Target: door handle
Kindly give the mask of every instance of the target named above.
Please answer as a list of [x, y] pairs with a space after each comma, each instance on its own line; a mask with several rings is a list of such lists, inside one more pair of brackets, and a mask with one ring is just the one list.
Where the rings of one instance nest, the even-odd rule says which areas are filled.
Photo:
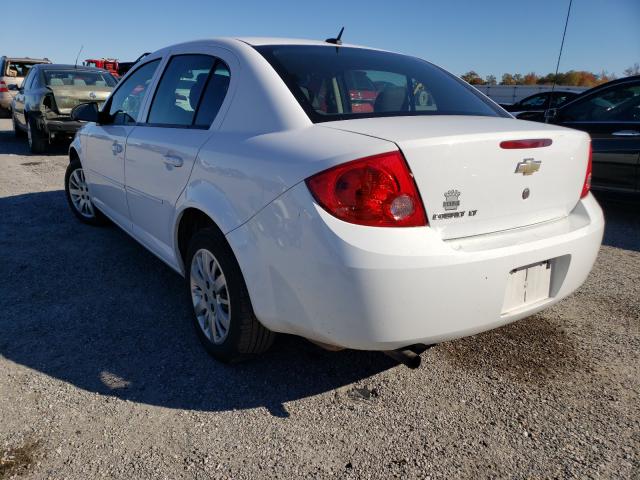
[[168, 154], [163, 156], [164, 162], [166, 165], [174, 167], [181, 167], [184, 163], [182, 158], [178, 156]]
[[113, 155], [117, 155], [120, 153], [122, 153], [123, 149], [122, 145], [120, 144], [116, 141], [114, 141], [112, 145], [112, 151]]
[[612, 136], [625, 137], [635, 137], [640, 136], [640, 132], [633, 130], [621, 130], [612, 133]]

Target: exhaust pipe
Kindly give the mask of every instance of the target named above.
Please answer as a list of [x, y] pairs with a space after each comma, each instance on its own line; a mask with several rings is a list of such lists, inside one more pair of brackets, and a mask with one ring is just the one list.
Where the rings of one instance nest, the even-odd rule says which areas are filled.
[[382, 352], [386, 355], [411, 369], [416, 369], [420, 366], [421, 362], [421, 358], [419, 354], [408, 348], [403, 349], [393, 350]]

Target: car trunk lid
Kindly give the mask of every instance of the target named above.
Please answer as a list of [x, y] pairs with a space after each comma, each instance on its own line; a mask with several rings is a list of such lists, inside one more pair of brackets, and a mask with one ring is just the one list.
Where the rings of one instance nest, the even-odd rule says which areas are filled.
[[[584, 180], [588, 157], [589, 137], [583, 133], [559, 127], [504, 118], [461, 116], [416, 116], [361, 119], [322, 123], [324, 127], [334, 128], [388, 140], [396, 143], [406, 158], [422, 197], [431, 227], [438, 231], [444, 240], [490, 233], [530, 225], [560, 218], [569, 214], [579, 199]], [[525, 139], [551, 139], [551, 145], [535, 148], [502, 148], [500, 142]]]
[[68, 115], [75, 106], [81, 103], [97, 102], [100, 107], [111, 93], [112, 87], [84, 86], [49, 86], [48, 88], [52, 91], [57, 109], [59, 113]]

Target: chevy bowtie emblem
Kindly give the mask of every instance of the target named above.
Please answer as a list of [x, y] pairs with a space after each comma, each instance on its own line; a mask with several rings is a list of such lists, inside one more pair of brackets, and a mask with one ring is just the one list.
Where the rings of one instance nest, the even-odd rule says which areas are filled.
[[519, 172], [525, 176], [531, 175], [539, 170], [541, 166], [542, 161], [537, 161], [532, 158], [528, 158], [518, 163], [516, 169], [514, 173], [518, 174]]

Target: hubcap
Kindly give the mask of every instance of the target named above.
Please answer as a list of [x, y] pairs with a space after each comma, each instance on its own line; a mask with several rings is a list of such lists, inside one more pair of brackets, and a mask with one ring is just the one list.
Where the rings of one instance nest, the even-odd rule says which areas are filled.
[[215, 344], [223, 343], [229, 332], [231, 312], [226, 278], [219, 263], [210, 251], [200, 248], [193, 257], [190, 270], [190, 280], [191, 294], [194, 311], [200, 327], [207, 338]]
[[32, 132], [29, 121], [28, 123], [27, 121], [27, 133], [28, 143], [29, 147], [32, 147]]
[[85, 180], [84, 172], [80, 167], [72, 172], [69, 178], [69, 191], [71, 200], [76, 210], [83, 216], [87, 218], [92, 218], [96, 215], [90, 198], [87, 184]]

